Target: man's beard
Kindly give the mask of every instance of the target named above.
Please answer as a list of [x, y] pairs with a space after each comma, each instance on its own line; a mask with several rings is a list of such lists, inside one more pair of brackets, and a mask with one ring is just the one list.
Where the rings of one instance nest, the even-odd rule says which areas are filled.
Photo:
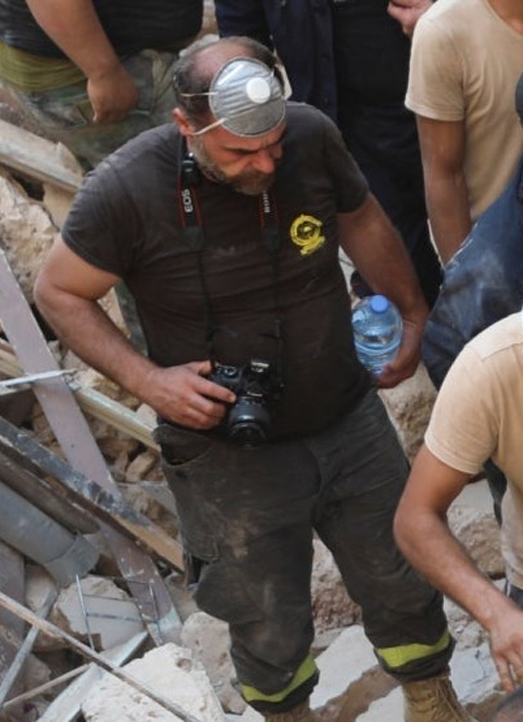
[[258, 195], [270, 188], [274, 181], [275, 173], [267, 174], [256, 171], [247, 171], [235, 177], [230, 177], [225, 174], [208, 155], [200, 139], [196, 137], [192, 139], [191, 148], [200, 169], [205, 176], [212, 181], [229, 185], [239, 192], [244, 194], [253, 196]]

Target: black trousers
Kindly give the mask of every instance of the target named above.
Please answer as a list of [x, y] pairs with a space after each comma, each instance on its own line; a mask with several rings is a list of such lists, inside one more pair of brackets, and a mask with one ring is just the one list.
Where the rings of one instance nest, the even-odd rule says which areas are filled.
[[408, 463], [384, 408], [376, 393], [370, 390], [358, 406], [330, 428], [302, 439], [274, 442], [250, 450], [162, 424], [154, 435], [162, 447], [165, 474], [177, 502], [190, 580], [196, 583], [195, 599], [201, 609], [229, 623], [233, 659], [245, 699], [258, 710], [284, 711], [307, 697], [316, 681], [314, 663], [308, 656], [313, 637], [310, 585], [313, 529], [331, 550], [352, 599], [361, 605], [364, 627], [382, 666], [402, 682], [431, 676], [445, 670], [452, 648], [442, 608], [442, 597], [421, 578], [405, 560], [394, 541], [391, 523], [408, 474]]
[[371, 189], [400, 233], [411, 257], [428, 304], [432, 306], [437, 296], [441, 279], [441, 268], [430, 239], [425, 202], [422, 166], [414, 115], [404, 105], [407, 86], [410, 51], [410, 39], [404, 35], [399, 24], [386, 13], [387, 0], [347, 0], [334, 5], [334, 42], [338, 83], [339, 120], [338, 124], [348, 147], [367, 179]]

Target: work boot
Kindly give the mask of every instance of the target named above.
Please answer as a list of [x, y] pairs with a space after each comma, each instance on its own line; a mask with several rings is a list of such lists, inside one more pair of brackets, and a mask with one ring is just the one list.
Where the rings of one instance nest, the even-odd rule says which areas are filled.
[[310, 710], [309, 702], [308, 700], [294, 707], [286, 712], [274, 713], [268, 713], [265, 717], [266, 722], [320, 722], [319, 718], [314, 712]]
[[425, 679], [403, 684], [404, 700], [405, 722], [477, 722], [466, 711], [459, 702], [449, 679], [448, 672]]

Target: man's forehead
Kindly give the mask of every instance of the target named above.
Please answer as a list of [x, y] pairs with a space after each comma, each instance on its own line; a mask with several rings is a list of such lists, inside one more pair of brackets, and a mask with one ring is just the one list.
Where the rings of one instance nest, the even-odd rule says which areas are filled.
[[223, 148], [230, 150], [244, 150], [254, 152], [279, 143], [283, 138], [287, 129], [287, 125], [284, 119], [278, 127], [261, 136], [250, 138], [236, 135], [221, 127], [217, 128], [213, 131]]

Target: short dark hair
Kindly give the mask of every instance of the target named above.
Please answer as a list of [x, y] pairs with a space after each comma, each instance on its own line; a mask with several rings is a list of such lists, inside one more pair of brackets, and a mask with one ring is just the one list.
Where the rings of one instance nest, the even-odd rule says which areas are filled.
[[219, 45], [232, 47], [237, 46], [239, 51], [244, 50], [248, 56], [258, 60], [266, 65], [274, 74], [283, 89], [283, 78], [276, 57], [265, 45], [247, 36], [232, 36], [220, 39], [210, 36], [196, 41], [186, 48], [175, 65], [174, 70], [173, 83], [177, 98], [177, 105], [196, 126], [204, 126], [208, 122], [210, 111], [207, 93], [217, 69], [208, 63], [200, 62], [200, 57], [208, 48]]
[[523, 687], [518, 687], [517, 689], [506, 697], [496, 709], [492, 718], [491, 722], [523, 722]]

